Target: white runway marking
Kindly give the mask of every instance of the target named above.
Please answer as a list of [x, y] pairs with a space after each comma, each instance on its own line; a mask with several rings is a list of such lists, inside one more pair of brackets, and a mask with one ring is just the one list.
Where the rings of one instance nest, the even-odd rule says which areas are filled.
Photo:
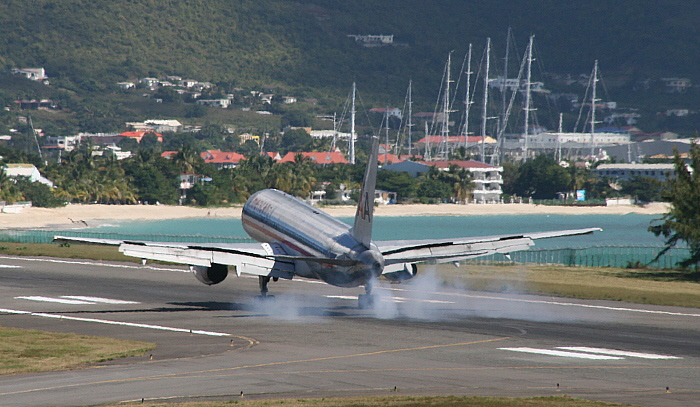
[[41, 296], [19, 296], [14, 299], [22, 299], [41, 302], [47, 302], [67, 304], [78, 305], [86, 305], [95, 304], [94, 302], [90, 302], [76, 299], [58, 298], [45, 297]]
[[556, 349], [562, 349], [572, 351], [593, 353], [609, 355], [616, 356], [623, 356], [647, 359], [653, 359], [657, 360], [662, 359], [683, 359], [679, 357], [666, 355], [645, 353], [624, 351], [612, 349], [599, 348], [587, 347], [559, 347]]
[[57, 314], [37, 313], [33, 312], [0, 308], [0, 313], [4, 313], [22, 315], [26, 315], [57, 319], [86, 322], [98, 323], [112, 325], [150, 329], [166, 331], [186, 333], [210, 336], [231, 336], [231, 334], [226, 333], [189, 329], [171, 327], [155, 325], [123, 322], [91, 318], [74, 317]]
[[22, 266], [12, 265], [4, 265], [0, 264], [0, 268], [8, 268], [10, 269], [23, 268]]
[[74, 300], [86, 301], [95, 303], [116, 304], [139, 304], [139, 302], [122, 300], [111, 299], [98, 297], [86, 296], [61, 296], [61, 298], [73, 299]]
[[586, 359], [601, 360], [620, 360], [625, 359], [622, 357], [611, 356], [605, 355], [600, 355], [584, 353], [571, 352], [554, 350], [544, 349], [531, 348], [527, 347], [519, 347], [515, 348], [499, 348], [500, 350], [504, 350], [529, 353], [563, 357]]

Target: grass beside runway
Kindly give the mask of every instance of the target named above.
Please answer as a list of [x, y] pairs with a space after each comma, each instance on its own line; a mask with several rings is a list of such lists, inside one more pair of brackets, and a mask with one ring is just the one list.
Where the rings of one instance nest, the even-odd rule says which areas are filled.
[[[529, 264], [508, 264], [491, 266], [481, 265], [463, 265], [456, 269], [451, 263], [438, 266], [422, 266], [419, 272], [436, 268], [438, 277], [446, 283], [473, 290], [496, 292], [513, 292], [527, 294], [539, 294], [584, 299], [620, 301], [643, 304], [700, 308], [700, 274], [696, 272], [685, 272], [670, 270], [629, 269], [576, 267], [550, 265], [544, 266]], [[119, 252], [115, 246], [10, 243], [2, 242], [0, 246], [0, 255], [40, 256], [140, 263], [140, 259], [125, 256]]]
[[458, 268], [451, 265], [425, 266], [424, 271], [435, 269], [436, 276], [446, 284], [479, 291], [548, 295], [571, 298], [599, 300], [609, 300], [643, 304], [700, 308], [700, 282], [693, 274], [674, 271], [554, 266], [545, 266], [522, 264], [493, 266], [477, 265], [463, 265]]
[[83, 365], [107, 361], [119, 358], [142, 355], [155, 348], [157, 344], [151, 343], [66, 333], [45, 332], [41, 331], [19, 329], [0, 326], [0, 374], [5, 375], [10, 374], [31, 373], [71, 369]]
[[[235, 405], [241, 407], [591, 407], [621, 407], [625, 406], [634, 407], [627, 404], [607, 403], [577, 399], [566, 396], [519, 398], [487, 397], [428, 396], [379, 396], [375, 397], [339, 398], [305, 399], [250, 400], [241, 399], [213, 402], [173, 403], [150, 401], [146, 404], [150, 407], [221, 407]], [[145, 405], [139, 400], [132, 403], [120, 403], [116, 405], [108, 405], [103, 407], [112, 407], [134, 405]]]

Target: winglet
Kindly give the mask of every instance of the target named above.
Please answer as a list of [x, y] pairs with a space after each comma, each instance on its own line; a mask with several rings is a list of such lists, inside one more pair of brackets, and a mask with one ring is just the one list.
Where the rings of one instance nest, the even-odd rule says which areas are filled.
[[378, 155], [378, 139], [376, 136], [372, 138], [372, 148], [369, 156], [359, 199], [353, 228], [352, 229], [352, 236], [366, 248], [370, 248], [372, 227], [375, 191], [377, 171]]

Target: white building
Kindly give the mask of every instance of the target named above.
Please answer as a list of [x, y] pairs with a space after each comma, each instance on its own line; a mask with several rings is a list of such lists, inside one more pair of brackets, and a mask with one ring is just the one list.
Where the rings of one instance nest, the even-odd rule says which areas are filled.
[[314, 139], [331, 138], [335, 137], [337, 138], [350, 139], [350, 133], [345, 133], [337, 132], [333, 130], [311, 130], [310, 134]]
[[211, 99], [209, 100], [198, 100], [195, 102], [199, 105], [222, 108], [228, 108], [230, 105], [230, 100], [228, 99]]
[[168, 132], [177, 132], [181, 130], [183, 126], [178, 120], [158, 120], [152, 119], [141, 122], [127, 122], [126, 125], [130, 127], [135, 131], [153, 131], [157, 133]]
[[6, 164], [4, 168], [4, 172], [7, 177], [17, 179], [15, 178], [24, 177], [28, 178], [32, 182], [39, 182], [53, 188], [53, 182], [42, 176], [38, 169], [32, 164], [18, 164]]
[[660, 181], [666, 181], [669, 177], [673, 177], [675, 173], [675, 169], [674, 164], [639, 164], [622, 163], [618, 164], [602, 164], [594, 169], [594, 173], [600, 177], [608, 177], [626, 181], [636, 177], [647, 177], [656, 179]]
[[16, 74], [20, 74], [24, 76], [28, 79], [36, 81], [43, 81], [48, 79], [45, 72], [45, 68], [23, 68], [19, 69], [13, 69], [12, 72]]

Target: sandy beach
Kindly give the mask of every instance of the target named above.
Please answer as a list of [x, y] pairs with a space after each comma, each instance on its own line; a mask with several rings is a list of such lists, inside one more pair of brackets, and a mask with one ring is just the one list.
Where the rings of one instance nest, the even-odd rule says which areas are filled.
[[[212, 217], [221, 218], [240, 218], [242, 207], [216, 208], [197, 208], [181, 206], [153, 205], [89, 205], [74, 204], [61, 208], [27, 208], [18, 213], [0, 213], [0, 228], [29, 228], [62, 227], [69, 225], [86, 225], [90, 226], [109, 221], [157, 220]], [[622, 205], [613, 205], [605, 207], [574, 207], [548, 206], [529, 204], [472, 204], [462, 205], [450, 204], [428, 205], [385, 205], [377, 207], [374, 213], [378, 216], [464, 216], [497, 215], [548, 214], [577, 215], [598, 214], [624, 215], [630, 213], [660, 215], [667, 211], [668, 205], [664, 203], [654, 203], [644, 206]], [[354, 216], [355, 206], [336, 206], [320, 208], [333, 216], [347, 217]]]

